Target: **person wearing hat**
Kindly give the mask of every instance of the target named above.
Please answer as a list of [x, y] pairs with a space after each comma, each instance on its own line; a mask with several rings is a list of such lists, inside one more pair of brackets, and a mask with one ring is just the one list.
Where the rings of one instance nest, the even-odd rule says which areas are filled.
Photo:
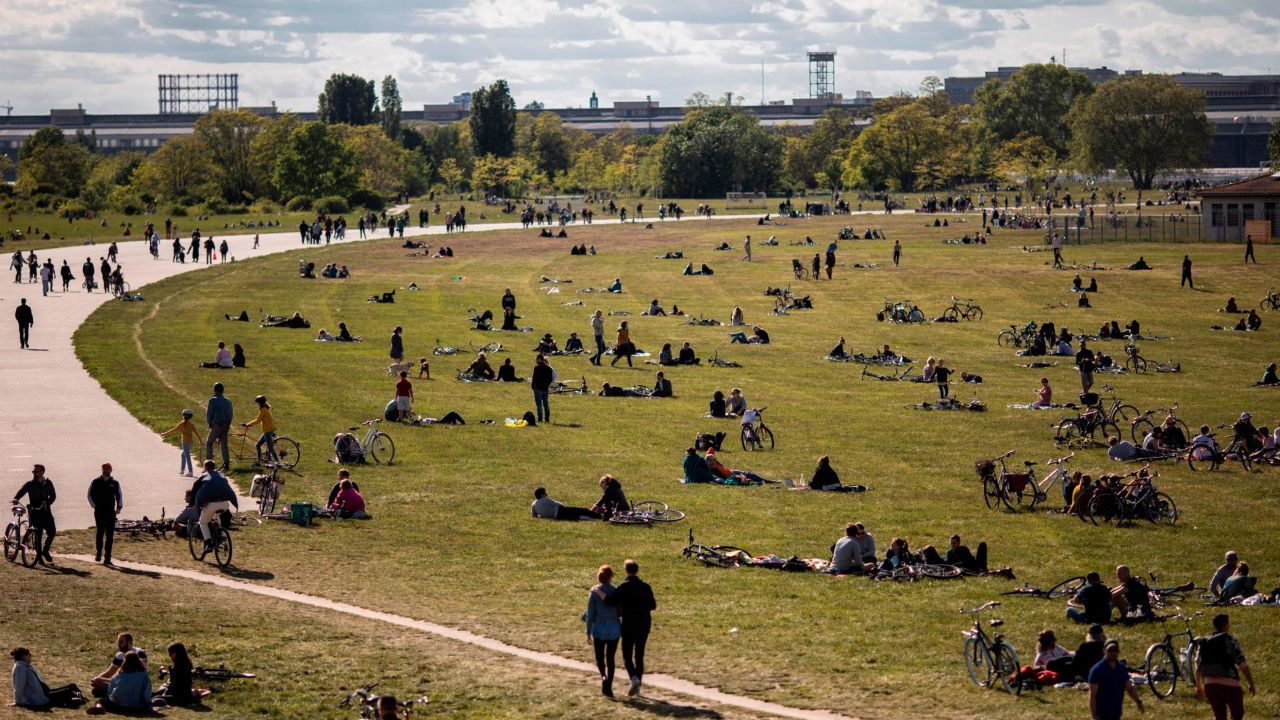
[[1215, 596], [1219, 595], [1224, 584], [1234, 574], [1239, 563], [1238, 555], [1236, 551], [1226, 551], [1224, 558], [1224, 562], [1215, 572], [1209, 586], [1210, 592]]
[[161, 434], [163, 438], [175, 433], [180, 433], [182, 451], [180, 461], [180, 476], [193, 477], [193, 467], [191, 455], [191, 447], [197, 440], [197, 429], [191, 421], [193, 414], [192, 409], [183, 409], [182, 414], [182, 420], [171, 429]]
[[108, 566], [112, 565], [111, 557], [116, 520], [123, 506], [120, 484], [112, 475], [113, 469], [111, 463], [102, 463], [101, 474], [90, 482], [87, 494], [88, 501], [94, 513], [96, 533], [96, 548], [95, 561], [99, 561]]
[[1234, 441], [1240, 441], [1244, 443], [1249, 453], [1257, 452], [1261, 446], [1258, 435], [1258, 431], [1251, 421], [1251, 415], [1247, 412], [1242, 412], [1239, 418], [1232, 426], [1234, 434]]
[[550, 333], [545, 333], [534, 351], [541, 354], [558, 353], [559, 351], [558, 347]]
[[1144, 705], [1130, 677], [1129, 671], [1124, 662], [1119, 660], [1120, 647], [1118, 641], [1112, 639], [1105, 642], [1103, 659], [1093, 666], [1088, 673], [1090, 715], [1093, 720], [1118, 720], [1122, 717], [1124, 696], [1127, 691], [1140, 712], [1145, 713]]

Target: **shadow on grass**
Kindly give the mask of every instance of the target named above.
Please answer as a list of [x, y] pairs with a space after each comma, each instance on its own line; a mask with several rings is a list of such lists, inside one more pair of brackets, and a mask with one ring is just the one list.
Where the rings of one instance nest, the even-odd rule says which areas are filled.
[[102, 566], [108, 569], [126, 575], [130, 575], [146, 577], [150, 579], [159, 579], [161, 575], [155, 572], [138, 569], [130, 568], [123, 566], [114, 564], [110, 566]]
[[275, 577], [273, 573], [265, 571], [255, 571], [231, 566], [222, 570], [224, 574], [237, 579], [246, 580], [271, 580]]
[[715, 710], [686, 705], [681, 705], [649, 698], [637, 697], [627, 698], [624, 702], [630, 707], [659, 716], [685, 718], [721, 718], [722, 714]]
[[80, 578], [90, 577], [91, 573], [87, 571], [79, 570], [63, 565], [57, 565], [51, 566], [45, 565], [46, 572], [53, 574], [68, 575]]

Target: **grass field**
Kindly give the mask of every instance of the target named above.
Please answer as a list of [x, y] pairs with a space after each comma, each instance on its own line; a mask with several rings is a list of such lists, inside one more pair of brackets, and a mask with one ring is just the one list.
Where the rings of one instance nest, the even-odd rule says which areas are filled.
[[[986, 246], [943, 245], [965, 228], [928, 229], [918, 215], [799, 220], [777, 228], [727, 222], [571, 229], [568, 243], [514, 232], [454, 236], [450, 262], [410, 256], [391, 242], [303, 250], [176, 277], [149, 288], [147, 303], [109, 304], [94, 314], [75, 336], [80, 357], [111, 394], [156, 430], [171, 427], [182, 407], [201, 407], [213, 381], [224, 381], [243, 421], [256, 393], [269, 395], [283, 431], [303, 442], [303, 463], [285, 487], [285, 500], [323, 500], [337, 467], [326, 462], [334, 433], [378, 413], [394, 391], [385, 370], [390, 329], [403, 324], [408, 357], [428, 356], [433, 346], [503, 341], [520, 374], [527, 376], [540, 333], [589, 335], [590, 310], [629, 310], [633, 340], [647, 351], [689, 340], [703, 358], [717, 351], [743, 368], [668, 368], [677, 397], [667, 400], [552, 396], [553, 425], [508, 429], [500, 421], [532, 408], [528, 386], [461, 384], [451, 378], [469, 357], [432, 357], [432, 381], [416, 381], [417, 411], [436, 416], [455, 409], [469, 421], [463, 427], [388, 427], [399, 449], [395, 466], [354, 469], [376, 520], [303, 529], [279, 523], [250, 528], [237, 538], [237, 566], [271, 575], [271, 584], [470, 629], [519, 645], [587, 659], [579, 617], [596, 565], [634, 556], [659, 595], [651, 669], [798, 707], [830, 708], [865, 717], [1037, 717], [1086, 713], [1085, 693], [1053, 690], [1018, 699], [983, 692], [967, 682], [961, 654], [962, 606], [975, 606], [1025, 582], [1042, 587], [1095, 568], [1108, 577], [1117, 563], [1204, 585], [1225, 549], [1237, 549], [1270, 589], [1280, 520], [1275, 510], [1275, 469], [1194, 476], [1182, 465], [1161, 466], [1160, 488], [1175, 498], [1184, 515], [1176, 527], [1097, 528], [1060, 515], [992, 512], [983, 505], [971, 463], [1016, 447], [1020, 459], [1054, 457], [1051, 427], [1063, 413], [1008, 410], [1005, 404], [1031, 401], [1044, 373], [1060, 398], [1074, 398], [1079, 382], [1069, 363], [1034, 371], [994, 341], [1000, 328], [1033, 320], [1093, 332], [1102, 320], [1139, 318], [1146, 333], [1172, 338], [1141, 345], [1144, 356], [1181, 361], [1183, 373], [1113, 378], [1121, 397], [1146, 409], [1178, 402], [1189, 425], [1226, 422], [1246, 408], [1270, 428], [1278, 418], [1275, 391], [1251, 386], [1276, 353], [1274, 315], [1257, 334], [1209, 332], [1228, 294], [1251, 306], [1279, 279], [1274, 249], [1260, 248], [1261, 266], [1242, 266], [1237, 245], [1119, 245], [1068, 247], [1067, 261], [1102, 263], [1093, 310], [1077, 309], [1068, 288], [1073, 273], [1051, 270], [1048, 255], [1020, 251], [1042, 241], [1038, 232], [1001, 232]], [[863, 520], [883, 550], [894, 536], [942, 546], [952, 532], [991, 544], [993, 565], [1011, 565], [1019, 577], [902, 585], [745, 569], [713, 571], [679, 557], [691, 528], [701, 543], [741, 545], [758, 554], [824, 556], [846, 522]], [[873, 487], [865, 494], [832, 495], [758, 488], [679, 485], [681, 453], [697, 431], [737, 431], [734, 423], [703, 418], [711, 391], [741, 386], [751, 405], [767, 406], [778, 449], [749, 455], [727, 444], [724, 462], [777, 478], [805, 475], [827, 453], [844, 481]], [[988, 413], [923, 413], [903, 406], [937, 396], [932, 386], [859, 380], [857, 366], [821, 360], [841, 334], [852, 352], [888, 345], [910, 357], [945, 356], [951, 368], [982, 374], [985, 384], [952, 386], [960, 399], [982, 398]], [[618, 476], [631, 499], [658, 498], [689, 514], [682, 524], [648, 528], [531, 521], [527, 508], [536, 485], [568, 504], [590, 505], [604, 472]], [[1264, 717], [1279, 712], [1275, 608], [1235, 609], [1232, 617], [1263, 689], [1249, 711]], [[1052, 627], [1069, 647], [1079, 641], [1059, 602], [1005, 597], [1006, 633], [1027, 662], [1039, 630]], [[680, 318], [639, 316], [651, 299], [724, 320], [735, 303], [774, 337], [770, 346], [728, 345], [725, 328], [686, 327]], [[874, 320], [884, 298], [908, 297], [935, 318], [954, 294], [975, 299], [987, 312], [983, 322], [895, 327]], [[889, 241], [842, 241], [834, 282], [794, 281], [789, 262], [821, 251], [843, 223], [885, 228]], [[497, 310], [504, 287], [513, 288], [530, 335], [471, 331], [468, 308]], [[579, 357], [552, 360], [562, 378], [651, 386], [655, 367], [595, 368]], [[245, 308], [252, 315], [300, 312], [312, 321], [312, 331], [269, 329], [221, 320]], [[1131, 663], [1175, 624], [1109, 628]], [[197, 370], [219, 340], [245, 345], [250, 368], [229, 374]], [[120, 544], [118, 556], [187, 567], [185, 544]], [[764, 287], [787, 285], [814, 299], [815, 309], [774, 318]], [[294, 270], [300, 258], [349, 264], [356, 275], [348, 281], [301, 281]], [[1151, 711], [1162, 718], [1202, 717], [1207, 710], [1182, 693]], [[314, 333], [343, 321], [367, 342], [353, 345], [314, 344]], [[756, 241], [754, 263], [709, 248], [750, 233]], [[1178, 290], [1178, 265], [1185, 251], [1195, 259], [1198, 291]], [[1095, 474], [1107, 464], [1100, 449], [1079, 452], [1075, 466]], [[88, 609], [113, 601], [110, 591], [87, 584], [79, 601]], [[30, 637], [39, 623], [11, 617], [5, 642]], [[586, 717], [600, 707], [550, 699], [563, 716]], [[617, 278], [624, 280], [623, 295], [578, 294]], [[574, 280], [552, 296], [539, 291], [543, 276]], [[681, 277], [688, 261], [714, 267], [712, 277]], [[1144, 274], [1120, 270], [1141, 253], [1156, 269]], [[594, 243], [597, 257], [569, 257], [567, 244]], [[365, 304], [365, 297], [396, 288], [396, 305]], [[904, 242], [904, 267], [887, 267], [894, 238]], [[369, 674], [403, 669], [396, 658], [369, 665]], [[225, 708], [251, 715], [254, 705], [227, 695]], [[54, 648], [85, 648], [90, 641], [80, 632]], [[20, 590], [41, 591], [26, 575], [13, 574]], [[93, 537], [80, 534], [62, 545], [83, 550]], [[321, 702], [315, 689], [299, 688], [300, 702]], [[683, 250], [686, 260], [655, 260], [667, 250]], [[91, 635], [114, 632], [109, 617]], [[817, 247], [789, 247], [809, 235]], [[775, 233], [780, 247], [758, 245]]]

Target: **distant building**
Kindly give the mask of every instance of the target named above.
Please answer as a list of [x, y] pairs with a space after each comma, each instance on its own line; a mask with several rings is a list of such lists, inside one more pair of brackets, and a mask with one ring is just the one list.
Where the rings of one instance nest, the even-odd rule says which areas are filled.
[[598, 109], [599, 105], [599, 100], [597, 95], [595, 91], [593, 91], [589, 99], [589, 109]]
[[461, 106], [464, 112], [469, 112], [471, 108], [472, 96], [472, 92], [469, 91], [453, 96], [451, 102], [455, 105]]
[[[1008, 81], [1023, 66], [1002, 66], [993, 71], [988, 71], [981, 77], [948, 77], [944, 79], [944, 91], [953, 105], [972, 104], [976, 89], [990, 80]], [[1076, 67], [1069, 69], [1085, 74], [1093, 83], [1098, 84], [1111, 80], [1121, 75], [1118, 71], [1103, 66], [1099, 68]], [[1122, 73], [1126, 75], [1141, 74], [1141, 71], [1129, 70]]]
[[1201, 190], [1201, 210], [1205, 220], [1202, 224], [1204, 240], [1241, 240], [1251, 234], [1255, 242], [1267, 242], [1274, 238], [1280, 238], [1280, 217], [1277, 212], [1280, 207], [1280, 172]]

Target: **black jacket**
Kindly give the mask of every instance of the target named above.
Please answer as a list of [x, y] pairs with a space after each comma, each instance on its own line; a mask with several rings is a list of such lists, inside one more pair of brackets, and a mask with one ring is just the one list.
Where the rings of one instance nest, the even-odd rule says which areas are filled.
[[27, 305], [18, 305], [15, 310], [15, 317], [19, 325], [33, 325], [34, 321], [31, 306]]
[[49, 510], [56, 499], [56, 492], [51, 480], [46, 479], [42, 484], [33, 478], [25, 483], [14, 497], [14, 500], [20, 500], [24, 495], [28, 497], [28, 504], [32, 510]]
[[119, 482], [113, 478], [106, 479], [100, 476], [93, 479], [89, 485], [87, 497], [96, 515], [114, 515], [122, 503], [121, 491]]
[[531, 375], [531, 387], [535, 390], [548, 390], [552, 382], [553, 374], [552, 368], [546, 364], [538, 364], [534, 366]]
[[642, 629], [647, 630], [651, 622], [651, 612], [656, 609], [656, 601], [651, 586], [636, 576], [629, 575], [620, 583], [615, 592], [604, 600], [606, 605], [618, 608], [622, 619], [624, 631]]

